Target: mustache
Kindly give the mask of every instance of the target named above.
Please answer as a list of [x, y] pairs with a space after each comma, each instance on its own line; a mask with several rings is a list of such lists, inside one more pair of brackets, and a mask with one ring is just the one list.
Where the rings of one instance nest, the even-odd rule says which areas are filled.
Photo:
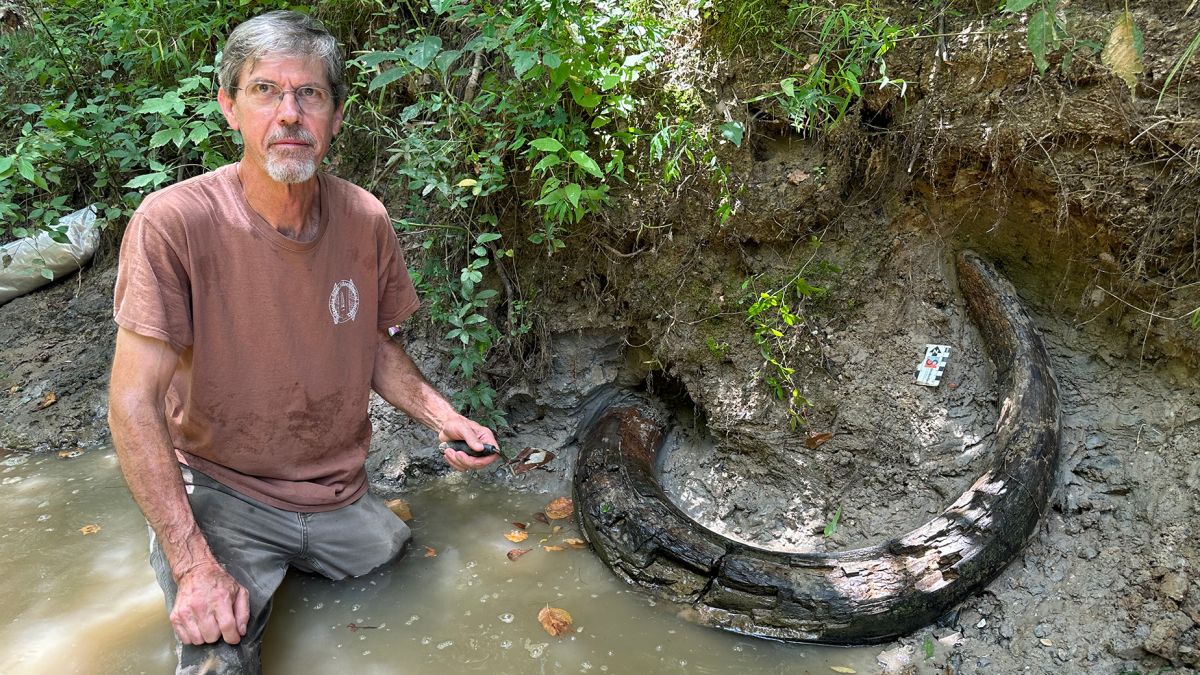
[[270, 135], [267, 139], [267, 144], [273, 144], [282, 141], [298, 141], [312, 145], [316, 145], [316, 139], [310, 132], [300, 127], [282, 129]]

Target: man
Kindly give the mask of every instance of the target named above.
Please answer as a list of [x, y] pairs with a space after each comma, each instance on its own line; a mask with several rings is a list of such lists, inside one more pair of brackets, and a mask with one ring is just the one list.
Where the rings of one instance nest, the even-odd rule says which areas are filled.
[[[317, 170], [342, 122], [346, 89], [343, 58], [335, 39], [318, 22], [300, 13], [276, 11], [249, 20], [232, 32], [223, 51], [218, 101], [226, 119], [245, 142], [241, 161], [151, 194], [132, 218], [123, 241], [113, 314], [119, 327], [111, 381], [109, 422], [125, 478], [151, 529], [151, 561], [166, 598], [180, 650], [179, 672], [255, 672], [272, 596], [289, 565], [335, 578], [363, 574], [399, 555], [409, 540], [409, 529], [368, 492], [364, 464], [372, 430], [367, 414], [369, 389], [435, 431], [442, 441], [463, 440], [475, 451], [495, 442], [492, 432], [459, 414], [425, 379], [388, 330], [412, 314], [419, 304], [384, 207], [364, 190]], [[494, 459], [445, 449], [446, 461], [457, 470], [480, 469]]]

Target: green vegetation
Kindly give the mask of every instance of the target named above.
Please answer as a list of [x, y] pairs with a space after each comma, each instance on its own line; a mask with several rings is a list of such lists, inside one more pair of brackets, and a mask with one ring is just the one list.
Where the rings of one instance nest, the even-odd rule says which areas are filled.
[[[801, 307], [806, 303], [826, 296], [827, 288], [813, 285], [803, 275], [803, 268], [782, 285], [772, 290], [753, 292], [745, 299], [747, 320], [752, 327], [752, 339], [759, 348], [763, 361], [760, 371], [762, 378], [776, 399], [784, 402], [788, 405], [789, 427], [793, 430], [805, 424], [804, 413], [811, 403], [801, 392], [796, 376], [794, 351], [803, 334], [800, 330], [805, 324]], [[819, 274], [832, 274], [840, 271], [837, 267], [821, 262], [813, 269]], [[742, 290], [751, 290], [761, 281], [760, 277], [752, 277], [743, 283]], [[814, 249], [820, 244], [815, 238], [809, 242]]]
[[0, 34], [0, 52], [6, 77], [0, 81], [0, 109], [10, 124], [0, 132], [0, 234], [18, 238], [42, 230], [61, 240], [66, 236], [55, 227], [60, 217], [87, 204], [96, 204], [102, 223], [123, 223], [148, 189], [224, 164], [239, 153], [234, 135], [226, 130], [214, 98], [214, 37], [247, 15], [289, 4], [280, 2], [230, 8], [218, 0], [181, 3], [146, 0], [126, 3], [68, 0], [47, 8], [25, 3], [16, 8], [26, 27]]

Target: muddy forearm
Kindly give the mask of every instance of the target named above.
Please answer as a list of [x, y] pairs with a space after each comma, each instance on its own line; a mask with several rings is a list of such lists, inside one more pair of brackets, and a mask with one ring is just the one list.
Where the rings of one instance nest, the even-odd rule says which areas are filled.
[[156, 406], [124, 405], [114, 401], [110, 408], [109, 420], [114, 443], [126, 482], [136, 502], [156, 534], [176, 579], [198, 565], [216, 562], [196, 522], [188, 503], [180, 471], [164, 420]]
[[436, 432], [440, 432], [448, 420], [460, 415], [439, 391], [424, 377], [402, 346], [386, 336], [382, 336], [377, 350], [371, 387], [393, 406]]

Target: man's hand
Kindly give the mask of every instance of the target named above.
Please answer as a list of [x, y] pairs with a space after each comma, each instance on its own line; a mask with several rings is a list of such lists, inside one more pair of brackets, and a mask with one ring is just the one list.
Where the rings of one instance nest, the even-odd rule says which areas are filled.
[[[471, 449], [482, 452], [484, 444], [498, 445], [492, 431], [461, 415], [456, 415], [444, 423], [439, 433], [439, 440], [444, 442], [459, 440], [466, 442]], [[494, 454], [482, 457], [473, 457], [463, 452], [448, 447], [443, 450], [443, 455], [449, 465], [458, 471], [475, 470], [483, 468], [495, 460], [498, 455]]]
[[249, 595], [246, 589], [230, 576], [216, 561], [201, 564], [184, 572], [177, 582], [177, 593], [174, 606], [170, 614], [170, 620], [177, 636], [182, 643], [196, 645], [213, 643], [222, 638], [228, 644], [237, 644], [246, 633], [249, 614]]

